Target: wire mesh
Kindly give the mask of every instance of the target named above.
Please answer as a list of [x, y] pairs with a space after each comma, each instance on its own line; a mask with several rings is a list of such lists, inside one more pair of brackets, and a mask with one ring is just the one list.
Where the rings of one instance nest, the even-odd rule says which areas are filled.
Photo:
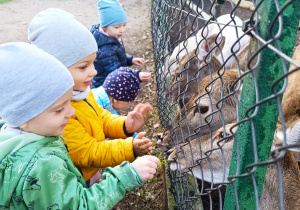
[[[152, 31], [157, 83], [157, 103], [161, 123], [165, 130], [158, 145], [164, 150], [168, 150], [170, 171], [168, 170], [171, 186], [169, 190], [172, 194], [176, 203], [173, 209], [295, 209], [300, 208], [300, 200], [292, 195], [300, 191], [300, 172], [298, 164], [298, 154], [300, 139], [299, 121], [300, 117], [300, 94], [297, 84], [299, 77], [300, 48], [296, 49], [293, 58], [292, 57], [296, 34], [291, 31], [297, 31], [299, 23], [299, 13], [294, 13], [297, 1], [267, 0], [263, 1], [181, 0], [153, 0], [152, 11]], [[263, 19], [263, 11], [273, 13], [267, 7], [275, 8], [271, 19]], [[241, 193], [240, 189], [241, 187], [250, 190]], [[248, 182], [239, 182], [248, 177]], [[298, 47], [299, 37], [294, 47]], [[248, 195], [249, 202], [244, 202]], [[266, 63], [275, 64], [268, 67]]]

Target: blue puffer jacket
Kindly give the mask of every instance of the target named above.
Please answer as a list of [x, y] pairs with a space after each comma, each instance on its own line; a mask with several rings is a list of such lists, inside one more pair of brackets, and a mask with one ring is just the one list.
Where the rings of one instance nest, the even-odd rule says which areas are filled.
[[122, 66], [124, 67], [131, 66], [132, 62], [133, 56], [129, 55], [126, 55], [125, 50], [123, 43], [115, 38], [107, 36], [99, 31], [100, 24], [96, 24], [91, 26], [90, 30], [96, 40], [98, 47], [97, 57], [94, 62], [95, 69], [97, 70], [97, 75], [93, 78], [92, 83], [92, 88], [96, 88], [102, 85], [105, 79], [109, 73]]

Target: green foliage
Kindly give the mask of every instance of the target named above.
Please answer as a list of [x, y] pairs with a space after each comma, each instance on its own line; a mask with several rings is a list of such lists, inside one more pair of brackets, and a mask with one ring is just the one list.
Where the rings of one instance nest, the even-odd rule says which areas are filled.
[[0, 0], [0, 4], [4, 4], [11, 1], [13, 0]]
[[139, 189], [141, 190], [137, 193], [138, 196], [143, 197], [144, 196], [144, 192], [143, 189]]

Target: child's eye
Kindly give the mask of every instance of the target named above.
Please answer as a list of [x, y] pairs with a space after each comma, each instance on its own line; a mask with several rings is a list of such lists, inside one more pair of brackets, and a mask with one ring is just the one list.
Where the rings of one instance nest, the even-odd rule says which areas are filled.
[[79, 67], [79, 69], [83, 70], [87, 68], [87, 66], [81, 66], [83, 67]]
[[61, 113], [62, 112], [64, 108], [61, 108], [61, 109], [54, 111], [57, 113]]

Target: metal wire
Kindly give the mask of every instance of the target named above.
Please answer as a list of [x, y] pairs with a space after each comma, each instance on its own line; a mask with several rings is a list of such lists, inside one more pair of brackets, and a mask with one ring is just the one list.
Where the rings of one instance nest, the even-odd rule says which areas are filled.
[[[281, 164], [287, 150], [300, 146], [300, 144], [288, 144], [287, 137], [287, 131], [281, 101], [282, 96], [287, 87], [288, 77], [294, 72], [300, 69], [299, 61], [293, 60], [287, 53], [283, 53], [280, 44], [284, 27], [283, 13], [295, 1], [291, 0], [281, 6], [277, 0], [273, 0], [277, 13], [271, 23], [269, 38], [263, 37], [259, 30], [260, 18], [257, 12], [264, 4], [264, 0], [260, 1], [257, 6], [253, 0], [254, 12], [239, 7], [241, 0], [235, 6], [232, 1], [219, 5], [216, 0], [153, 0], [152, 11], [152, 32], [157, 84], [157, 102], [161, 124], [165, 129], [163, 138], [164, 144], [168, 144], [168, 148], [172, 148], [170, 168], [167, 173], [171, 183], [170, 189], [176, 204], [173, 209], [224, 209], [225, 191], [228, 186], [232, 187], [235, 200], [236, 210], [242, 206], [240, 196], [237, 191], [236, 181], [245, 177], [250, 177], [252, 181], [252, 187], [255, 200], [255, 208], [260, 210], [263, 196], [260, 197], [257, 175], [258, 168], [268, 167], [272, 164], [276, 164], [278, 193], [277, 206], [284, 210], [283, 171]], [[271, 154], [269, 160], [260, 160], [258, 151], [261, 146], [256, 136], [257, 128], [254, 121], [258, 119], [261, 106], [275, 100], [278, 108], [282, 135], [282, 145], [277, 147]], [[265, 81], [272, 84], [271, 94], [263, 98], [259, 90], [258, 70], [263, 59], [262, 54], [267, 48], [277, 55], [277, 62], [281, 63], [283, 74], [272, 81]], [[244, 79], [250, 76], [253, 80], [253, 89], [255, 104], [244, 113], [245, 117], [241, 120], [239, 116], [241, 93]], [[250, 135], [253, 154], [244, 154], [245, 151], [240, 148], [239, 143], [244, 139], [238, 139], [236, 135], [242, 124], [249, 122], [252, 130]], [[228, 176], [233, 141], [236, 146], [236, 175]], [[240, 174], [242, 155], [252, 156], [253, 162], [245, 167], [244, 172]], [[248, 27], [242, 26], [242, 21], [249, 19]], [[294, 65], [296, 69], [292, 71], [287, 70], [290, 64]], [[252, 36], [249, 46], [244, 48]]]

